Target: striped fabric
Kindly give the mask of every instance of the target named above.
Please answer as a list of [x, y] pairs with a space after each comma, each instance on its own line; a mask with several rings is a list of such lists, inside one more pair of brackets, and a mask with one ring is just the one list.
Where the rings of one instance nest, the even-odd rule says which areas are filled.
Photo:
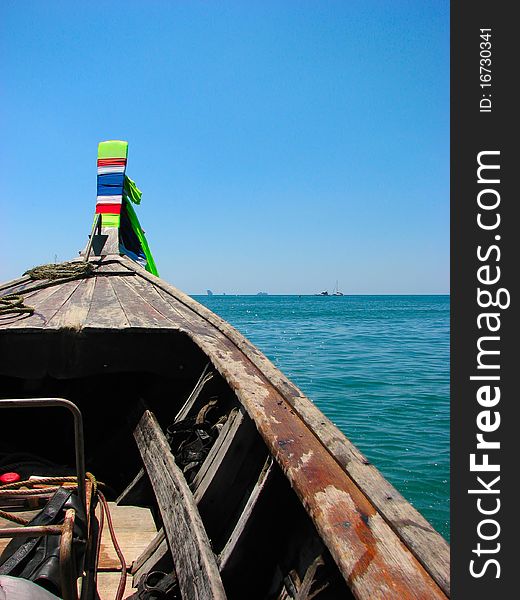
[[116, 234], [119, 242], [119, 253], [128, 256], [140, 264], [150, 273], [158, 275], [157, 269], [143, 230], [136, 215], [133, 204], [138, 205], [141, 201], [142, 193], [133, 180], [126, 176], [128, 143], [123, 141], [106, 141], [98, 144], [96, 218], [94, 223], [98, 223], [99, 217], [101, 221], [101, 228], [111, 228], [120, 230], [106, 233]]
[[101, 175], [115, 173], [125, 173], [125, 171], [126, 165], [123, 165], [119, 166], [98, 166], [98, 175]]
[[98, 145], [97, 178], [97, 194], [96, 213], [102, 214], [102, 227], [119, 227], [126, 166], [127, 161], [128, 143], [123, 141], [113, 141], [102, 142]]
[[99, 202], [96, 206], [96, 213], [101, 214], [105, 213], [106, 214], [120, 214], [121, 210], [122, 204], [99, 204]]

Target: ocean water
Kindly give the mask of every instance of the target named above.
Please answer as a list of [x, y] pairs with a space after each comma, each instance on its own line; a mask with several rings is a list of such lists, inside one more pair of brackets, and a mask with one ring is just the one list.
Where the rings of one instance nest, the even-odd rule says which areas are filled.
[[194, 296], [197, 300], [232, 324], [269, 357], [349, 438], [445, 538], [449, 540], [449, 296], [354, 296], [332, 297], [306, 296], [226, 296]]

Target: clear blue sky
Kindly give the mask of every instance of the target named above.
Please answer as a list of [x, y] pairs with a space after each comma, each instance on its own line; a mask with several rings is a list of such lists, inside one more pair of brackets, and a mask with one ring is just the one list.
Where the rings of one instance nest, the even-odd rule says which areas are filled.
[[20, 2], [4, 0], [0, 3], [1, 125], [0, 151], [1, 205], [0, 280], [14, 278], [33, 265], [72, 258], [86, 242], [95, 206], [97, 141], [108, 139], [129, 140], [129, 174], [144, 192], [138, 212], [162, 277], [189, 293], [221, 292], [234, 293], [310, 293], [333, 288], [337, 279], [344, 293], [449, 293], [449, 3], [445, 1], [233, 1]]

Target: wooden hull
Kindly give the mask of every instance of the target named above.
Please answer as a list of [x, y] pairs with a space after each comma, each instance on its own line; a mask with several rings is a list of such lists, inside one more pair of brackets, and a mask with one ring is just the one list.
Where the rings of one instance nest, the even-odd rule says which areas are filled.
[[[25, 292], [26, 302], [36, 308], [34, 315], [2, 317], [0, 327], [2, 397], [60, 396], [75, 402], [84, 414], [87, 468], [109, 485], [118, 504], [150, 507], [159, 533], [132, 566], [135, 582], [153, 570], [176, 572], [180, 591], [186, 598], [405, 598], [446, 598], [449, 594], [449, 548], [445, 541], [318, 409], [242, 335], [209, 310], [124, 257], [113, 256], [96, 262], [95, 276], [30, 291], [33, 282], [22, 279], [4, 286], [0, 293]], [[26, 422], [27, 438], [11, 435], [2, 440], [2, 452], [15, 448], [42, 454], [39, 421]], [[178, 431], [191, 425], [191, 435], [210, 439], [189, 464], [189, 445]], [[43, 448], [51, 461], [61, 462], [64, 440], [48, 440]], [[53, 424], [64, 428], [64, 416], [55, 416]]]

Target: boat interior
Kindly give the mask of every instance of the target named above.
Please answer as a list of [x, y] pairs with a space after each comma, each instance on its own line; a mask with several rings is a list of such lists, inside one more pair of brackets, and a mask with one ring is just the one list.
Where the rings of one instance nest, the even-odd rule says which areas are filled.
[[[53, 478], [66, 478], [73, 494], [81, 494], [76, 482], [85, 476], [87, 524], [81, 530], [81, 506], [78, 511], [68, 554], [60, 549], [59, 578], [42, 576], [36, 583], [50, 592], [49, 598], [99, 599], [112, 598], [200, 598], [193, 582], [214, 558], [218, 569], [206, 597], [296, 599], [354, 597], [311, 520], [234, 391], [188, 334], [178, 330], [100, 329], [69, 329], [6, 332], [2, 339], [3, 357], [0, 372], [1, 397], [13, 399], [65, 399], [74, 403], [81, 413], [84, 445], [79, 448], [71, 414], [61, 406], [2, 405], [2, 435], [0, 439], [0, 473], [17, 473], [21, 482], [0, 486], [0, 527], [10, 531], [24, 524], [11, 521], [8, 516], [23, 515], [27, 525], [51, 503], [57, 492]], [[22, 541], [13, 535], [0, 537], [0, 575]], [[78, 452], [83, 452], [85, 475], [78, 472]], [[24, 566], [20, 564], [6, 574], [16, 576]]]

